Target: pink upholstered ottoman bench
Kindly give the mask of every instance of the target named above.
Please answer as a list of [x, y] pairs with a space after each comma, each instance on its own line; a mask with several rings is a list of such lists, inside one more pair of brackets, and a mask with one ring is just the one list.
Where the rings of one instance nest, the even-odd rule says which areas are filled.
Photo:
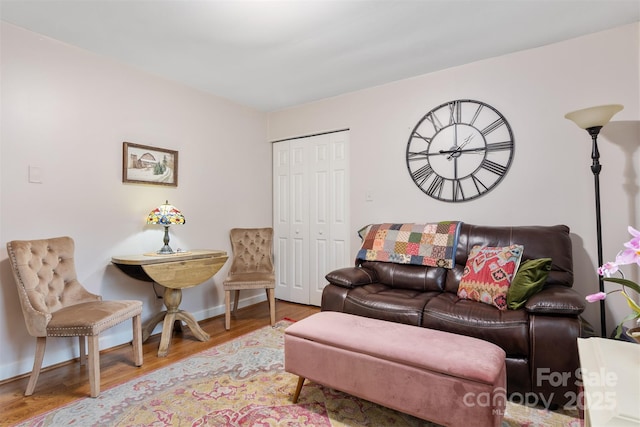
[[285, 371], [300, 376], [293, 400], [297, 401], [305, 379], [318, 383], [423, 419], [448, 426], [497, 427], [501, 425], [506, 404], [506, 382], [505, 353], [501, 348], [491, 343], [474, 338], [413, 326], [336, 312], [320, 312], [291, 325], [285, 331]]

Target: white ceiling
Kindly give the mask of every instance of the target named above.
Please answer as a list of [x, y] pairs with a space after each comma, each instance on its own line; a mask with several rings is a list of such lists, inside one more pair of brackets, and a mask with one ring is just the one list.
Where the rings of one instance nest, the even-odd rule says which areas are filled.
[[129, 64], [138, 68], [263, 111], [272, 111], [516, 51], [544, 45], [640, 20], [640, 0], [377, 0], [293, 0], [289, 1], [207, 0], [0, 0], [0, 19], [44, 35]]

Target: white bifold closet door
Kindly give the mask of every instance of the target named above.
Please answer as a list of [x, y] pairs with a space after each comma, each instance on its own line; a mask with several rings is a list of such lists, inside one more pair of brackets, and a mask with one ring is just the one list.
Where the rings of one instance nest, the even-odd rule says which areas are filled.
[[341, 131], [281, 141], [273, 143], [273, 183], [274, 253], [276, 273], [276, 298], [288, 301], [319, 306], [323, 289], [326, 284], [325, 275], [332, 270], [350, 265], [353, 261], [349, 249], [350, 228], [349, 223], [348, 159], [349, 131]]

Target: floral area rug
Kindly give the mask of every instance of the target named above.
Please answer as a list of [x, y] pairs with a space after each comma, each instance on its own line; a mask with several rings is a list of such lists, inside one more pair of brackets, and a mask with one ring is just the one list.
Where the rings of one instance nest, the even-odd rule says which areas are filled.
[[[280, 320], [273, 329], [268, 326], [224, 344], [201, 352], [183, 360], [102, 392], [98, 398], [86, 398], [23, 422], [19, 426], [253, 426], [432, 426], [436, 425], [317, 384], [307, 381], [302, 390], [298, 404], [292, 404], [291, 400], [298, 378], [283, 371], [284, 330], [291, 322]], [[581, 425], [576, 413], [556, 412], [532, 408], [508, 402], [503, 427], [550, 426], [576, 427]]]

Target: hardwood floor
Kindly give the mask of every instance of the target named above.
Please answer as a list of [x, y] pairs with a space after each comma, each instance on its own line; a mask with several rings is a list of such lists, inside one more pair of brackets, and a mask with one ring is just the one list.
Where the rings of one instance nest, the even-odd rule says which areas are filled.
[[[134, 367], [131, 345], [127, 344], [102, 351], [100, 359], [101, 371], [101, 391], [105, 390], [184, 358], [192, 354], [223, 343], [269, 324], [269, 311], [267, 301], [252, 306], [239, 309], [236, 316], [232, 315], [230, 331], [224, 330], [224, 315], [201, 321], [200, 326], [212, 337], [206, 342], [201, 342], [195, 339], [186, 326], [180, 331], [174, 332], [167, 357], [157, 358], [157, 352], [160, 339], [160, 334], [151, 337], [143, 344], [144, 362], [142, 367]], [[11, 425], [77, 400], [89, 396], [89, 381], [86, 366], [81, 367], [76, 360], [53, 367], [44, 369], [41, 373], [33, 395], [25, 398], [24, 393], [28, 380], [28, 375], [15, 379], [6, 381], [0, 384], [0, 425]], [[300, 320], [319, 311], [318, 307], [309, 306], [280, 301], [276, 301], [276, 321], [285, 318]]]

